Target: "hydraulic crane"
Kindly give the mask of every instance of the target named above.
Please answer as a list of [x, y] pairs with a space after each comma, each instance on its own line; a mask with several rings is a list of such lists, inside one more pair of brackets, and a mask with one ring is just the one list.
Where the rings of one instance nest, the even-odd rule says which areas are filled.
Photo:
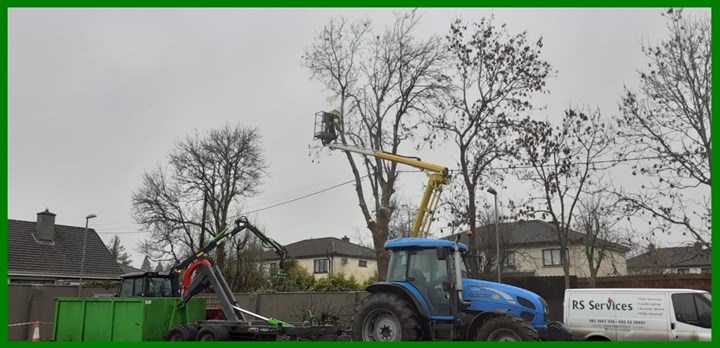
[[[124, 275], [118, 297], [182, 297], [181, 305], [186, 304], [189, 300], [212, 285], [223, 312], [228, 320], [235, 321], [241, 320], [250, 321], [249, 315], [274, 323], [282, 323], [277, 321], [259, 316], [240, 308], [228, 284], [218, 267], [211, 262], [206, 256], [223, 242], [245, 230], [249, 230], [260, 239], [262, 245], [273, 250], [280, 258], [278, 270], [278, 277], [282, 278], [284, 274], [284, 263], [288, 253], [285, 247], [269, 237], [249, 222], [247, 218], [243, 216], [235, 220], [235, 227], [231, 229], [227, 227], [215, 236], [209, 243], [194, 254], [173, 266], [167, 274], [156, 272], [133, 273]], [[142, 287], [138, 289], [133, 289], [138, 278], [143, 278]], [[184, 271], [183, 282], [179, 282], [180, 276]], [[134, 290], [124, 291], [129, 288]]]
[[448, 184], [450, 180], [449, 170], [446, 167], [421, 161], [419, 158], [399, 155], [377, 150], [366, 149], [349, 145], [333, 143], [337, 138], [337, 125], [340, 121], [341, 115], [335, 111], [329, 112], [321, 111], [316, 114], [316, 119], [314, 137], [322, 142], [323, 146], [333, 149], [356, 153], [411, 166], [427, 172], [429, 179], [419, 206], [417, 214], [411, 232], [411, 237], [427, 237], [434, 214], [439, 203], [443, 185]]

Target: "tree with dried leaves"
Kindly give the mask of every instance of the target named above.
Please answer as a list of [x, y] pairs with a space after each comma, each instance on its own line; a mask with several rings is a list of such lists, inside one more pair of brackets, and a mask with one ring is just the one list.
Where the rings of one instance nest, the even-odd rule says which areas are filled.
[[625, 142], [620, 158], [639, 158], [633, 169], [633, 174], [644, 176], [652, 180], [639, 191], [625, 190], [620, 193], [630, 212], [644, 213], [657, 223], [653, 231], [669, 232], [677, 228], [710, 249], [711, 216], [710, 212], [711, 176], [711, 43], [709, 18], [689, 18], [683, 15], [682, 10], [670, 9], [663, 14], [667, 18], [670, 37], [655, 46], [642, 46], [643, 51], [649, 60], [647, 70], [640, 72], [640, 84], [638, 92], [626, 87], [621, 103], [618, 134]]
[[599, 181], [598, 174], [614, 165], [610, 158], [614, 144], [614, 130], [602, 117], [599, 111], [591, 112], [570, 108], [565, 112], [561, 125], [554, 127], [549, 123], [526, 119], [519, 125], [520, 135], [516, 141], [518, 148], [518, 157], [522, 165], [517, 172], [518, 178], [530, 182], [540, 195], [533, 195], [528, 202], [513, 205], [518, 216], [549, 218], [555, 224], [561, 255], [566, 287], [570, 287], [570, 261], [568, 257], [569, 238], [577, 212], [578, 203], [586, 196], [597, 193], [600, 189], [597, 185]]
[[584, 258], [589, 270], [588, 279], [590, 287], [595, 287], [596, 281], [602, 266], [609, 263], [617, 269], [617, 264], [625, 262], [624, 254], [617, 251], [629, 251], [632, 244], [631, 236], [623, 233], [624, 228], [622, 223], [626, 217], [613, 197], [607, 193], [598, 192], [593, 195], [585, 197], [579, 204], [574, 224], [574, 230], [582, 235], [581, 245], [583, 246]]
[[[267, 165], [264, 157], [259, 130], [254, 128], [226, 125], [201, 134], [197, 132], [177, 142], [170, 153], [168, 166], [164, 168], [159, 165], [155, 170], [144, 173], [142, 185], [132, 196], [133, 214], [136, 221], [150, 231], [150, 236], [141, 244], [140, 249], [156, 261], [170, 261], [175, 263], [206, 245], [208, 241], [225, 228], [228, 221], [237, 214], [242, 200], [258, 193], [263, 178], [266, 174]], [[216, 249], [215, 260], [219, 268], [224, 271], [228, 269], [226, 262], [226, 247], [224, 243]]]
[[[492, 17], [468, 24], [459, 19], [452, 23], [447, 37], [449, 54], [450, 88], [439, 109], [448, 111], [429, 118], [428, 123], [432, 130], [426, 141], [432, 144], [436, 139], [437, 130], [442, 135], [441, 140], [449, 139], [456, 145], [460, 179], [452, 188], [451, 200], [445, 204], [452, 217], [450, 225], [467, 227], [474, 232], [477, 228], [478, 194], [488, 183], [502, 181], [502, 173], [495, 169], [500, 161], [510, 159], [516, 145], [510, 141], [511, 124], [532, 108], [531, 95], [546, 92], [546, 81], [552, 73], [550, 64], [541, 58], [542, 38], [534, 42], [529, 41], [526, 31], [516, 34], [510, 33], [505, 24], [495, 25]], [[469, 240], [471, 250], [477, 250], [478, 243], [474, 234]], [[477, 263], [471, 263], [470, 270], [477, 274]], [[482, 250], [486, 254], [495, 254], [490, 250]]]
[[130, 259], [130, 255], [125, 251], [125, 247], [121, 243], [119, 238], [116, 234], [108, 244], [107, 247], [111, 254], [118, 264], [126, 265], [130, 265], [131, 261]]
[[[329, 99], [341, 115], [338, 127], [338, 141], [342, 143], [396, 154], [414, 139], [422, 116], [430, 112], [434, 100], [444, 87], [444, 76], [442, 72], [442, 63], [446, 57], [439, 37], [420, 39], [412, 35], [420, 19], [415, 10], [396, 16], [395, 22], [384, 30], [376, 32], [368, 21], [348, 25], [346, 18], [332, 19], [317, 36], [302, 58], [304, 66], [309, 69], [312, 78], [322, 83], [330, 93]], [[372, 235], [380, 277], [385, 280], [389, 256], [384, 247], [391, 218], [391, 204], [400, 170], [397, 163], [384, 161], [373, 157], [363, 156], [359, 161], [350, 154], [346, 153], [347, 160], [355, 179], [356, 194], [361, 212]]]

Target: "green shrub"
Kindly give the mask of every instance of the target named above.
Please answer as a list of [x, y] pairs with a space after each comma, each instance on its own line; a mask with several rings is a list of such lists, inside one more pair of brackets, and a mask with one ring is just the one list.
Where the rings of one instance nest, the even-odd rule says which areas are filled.
[[316, 280], [314, 284], [310, 287], [309, 291], [314, 292], [322, 292], [345, 291], [358, 291], [364, 289], [362, 285], [357, 282], [356, 278], [352, 275], [346, 279], [344, 274], [340, 273], [330, 274], [327, 277]]

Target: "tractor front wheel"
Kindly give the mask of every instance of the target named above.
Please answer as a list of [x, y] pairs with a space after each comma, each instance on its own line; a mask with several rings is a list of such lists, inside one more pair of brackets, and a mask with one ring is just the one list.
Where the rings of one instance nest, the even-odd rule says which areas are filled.
[[353, 323], [352, 332], [353, 341], [415, 341], [421, 338], [421, 328], [417, 313], [413, 305], [396, 295], [389, 293], [372, 293], [359, 304], [355, 311], [356, 313]]
[[526, 321], [518, 317], [505, 315], [501, 315], [489, 319], [485, 321], [478, 331], [475, 337], [477, 341], [539, 341], [539, 336], [537, 331]]

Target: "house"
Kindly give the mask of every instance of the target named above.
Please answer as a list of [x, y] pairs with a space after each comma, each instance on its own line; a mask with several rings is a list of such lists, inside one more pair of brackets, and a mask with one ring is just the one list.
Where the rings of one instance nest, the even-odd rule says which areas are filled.
[[[560, 276], [564, 275], [562, 264], [563, 257], [554, 224], [539, 220], [510, 222], [498, 224], [498, 233], [500, 237], [501, 261], [502, 274], [506, 276]], [[627, 275], [627, 267], [625, 254], [630, 251], [628, 247], [605, 240], [599, 240], [596, 244], [596, 256], [602, 251], [604, 256], [597, 273], [597, 277], [623, 275]], [[584, 278], [590, 276], [590, 269], [585, 246], [585, 235], [578, 232], [570, 231], [567, 255], [569, 257], [570, 275]], [[467, 259], [483, 266], [484, 255], [482, 249], [486, 248], [492, 255], [496, 253], [495, 224], [489, 224], [478, 228], [474, 234], [477, 250], [469, 252], [478, 256]], [[469, 245], [467, 233], [462, 233], [460, 241]], [[454, 240], [458, 234], [444, 238]], [[492, 261], [492, 272], [498, 272]], [[494, 255], [490, 260], [495, 260]]]
[[[340, 239], [332, 237], [324, 237], [326, 238], [309, 239], [296, 242], [285, 246], [289, 257], [295, 260], [310, 273], [314, 275], [316, 279], [325, 277], [329, 274], [336, 274], [341, 273], [347, 276], [353, 275], [358, 282], [363, 282], [372, 277], [377, 271], [377, 265], [373, 249], [351, 243], [347, 236]], [[263, 261], [270, 263], [272, 267], [277, 267], [279, 257], [272, 251], [266, 251], [262, 257]]]
[[[37, 214], [37, 221], [8, 220], [8, 283], [57, 284], [78, 283], [80, 276], [83, 242], [85, 231], [84, 227], [67, 226], [55, 224], [55, 214], [46, 210]], [[94, 229], [88, 229], [85, 250], [85, 260], [82, 276], [83, 280], [117, 280], [123, 272], [118, 264]]]
[[632, 258], [628, 259], [627, 264], [629, 274], [689, 274], [711, 273], [711, 249], [703, 248], [701, 243], [695, 243], [695, 244], [677, 247], [658, 248], [653, 244], [649, 244], [647, 252]]

